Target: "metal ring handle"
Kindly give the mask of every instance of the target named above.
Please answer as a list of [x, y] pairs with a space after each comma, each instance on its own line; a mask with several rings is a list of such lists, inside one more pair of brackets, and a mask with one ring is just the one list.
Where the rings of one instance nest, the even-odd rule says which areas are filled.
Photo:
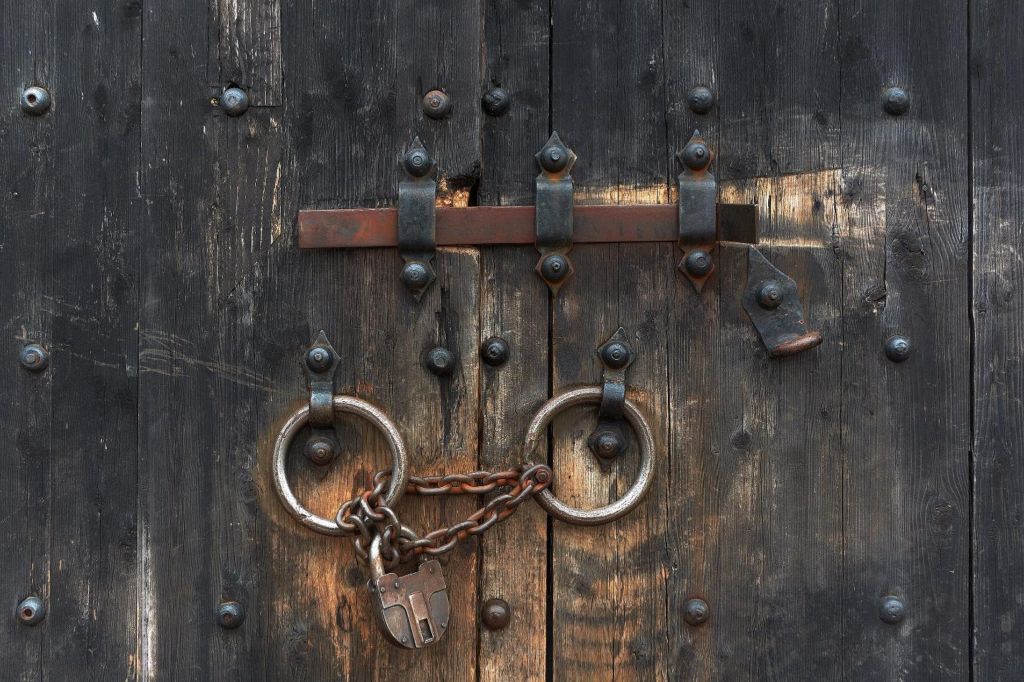
[[[319, 533], [335, 536], [345, 534], [335, 520], [322, 517], [308, 510], [295, 496], [287, 479], [285, 468], [288, 450], [295, 435], [309, 420], [309, 405], [304, 405], [288, 418], [276, 440], [273, 457], [273, 479], [274, 487], [284, 506], [301, 524]], [[390, 484], [384, 496], [384, 503], [392, 508], [403, 494], [406, 486], [408, 474], [408, 458], [405, 446], [397, 428], [383, 412], [364, 400], [350, 396], [336, 395], [332, 400], [334, 416], [345, 413], [354, 414], [367, 420], [384, 434], [392, 454], [392, 467]]]
[[[600, 525], [622, 517], [634, 509], [649, 489], [653, 481], [654, 467], [653, 455], [654, 447], [654, 438], [650, 427], [634, 402], [626, 397], [624, 404], [624, 415], [636, 434], [640, 446], [641, 464], [636, 481], [622, 497], [613, 503], [599, 508], [583, 510], [567, 505], [558, 499], [550, 489], [543, 490], [536, 497], [537, 501], [551, 516], [564, 522], [579, 525]], [[547, 427], [556, 414], [569, 407], [585, 404], [599, 404], [602, 396], [602, 386], [592, 386], [573, 389], [551, 399], [542, 406], [531, 421], [526, 438], [526, 454], [528, 458], [546, 434]]]

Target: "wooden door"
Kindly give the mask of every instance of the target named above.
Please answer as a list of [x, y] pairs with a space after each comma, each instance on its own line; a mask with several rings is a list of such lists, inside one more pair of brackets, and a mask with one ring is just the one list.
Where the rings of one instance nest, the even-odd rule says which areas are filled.
[[[444, 2], [325, 0], [119, 0], [105, 3], [37, 0], [0, 6], [0, 179], [0, 314], [7, 360], [0, 364], [0, 600], [9, 605], [0, 640], [4, 679], [880, 680], [1016, 679], [1024, 665], [1024, 473], [1021, 386], [1023, 163], [1020, 118], [1024, 12], [1010, 0], [773, 0]], [[452, 608], [448, 633], [427, 650], [405, 651], [384, 642], [371, 619], [362, 569], [348, 541], [306, 531], [283, 509], [271, 485], [271, 449], [284, 419], [310, 398], [301, 357], [321, 328], [339, 353], [335, 389], [378, 405], [399, 426], [415, 475], [501, 469], [521, 463], [526, 424], [546, 398], [602, 378], [595, 348], [621, 325], [637, 352], [628, 387], [656, 435], [656, 481], [641, 505], [625, 518], [593, 529], [552, 521], [533, 503], [443, 560]], [[395, 206], [402, 149], [417, 134], [438, 161], [439, 206], [533, 205], [537, 152], [554, 129], [580, 156], [573, 170], [576, 204], [673, 204], [679, 151], [697, 128], [710, 142], [721, 201], [757, 204], [761, 252], [797, 282], [803, 310], [825, 343], [791, 358], [769, 359], [741, 304], [748, 246], [720, 243], [714, 276], [699, 294], [678, 271], [679, 250], [671, 243], [579, 244], [572, 251], [574, 275], [555, 298], [533, 270], [538, 255], [531, 246], [441, 247], [434, 262], [438, 279], [418, 303], [402, 288], [395, 249], [300, 250], [296, 236], [300, 209]], [[559, 497], [592, 507], [619, 497], [637, 473], [636, 452], [603, 464], [586, 447], [595, 411], [578, 408], [555, 420], [548, 449]], [[289, 458], [289, 480], [312, 510], [329, 516], [388, 462], [385, 440], [365, 422], [345, 417], [335, 425], [344, 452], [329, 466], [314, 466], [296, 449]], [[461, 520], [479, 506], [475, 497], [405, 497], [401, 517], [420, 531]], [[424, 370], [422, 355], [436, 345], [455, 352], [456, 370], [443, 380]], [[504, 630], [483, 627], [479, 608], [491, 597], [508, 601], [512, 619]], [[479, 345], [493, 335], [507, 340], [512, 357], [500, 368], [480, 362]], [[453, 109], [439, 120], [425, 115], [421, 98], [434, 87], [448, 93]], [[230, 86], [246, 91], [249, 108], [229, 116], [220, 100]], [[910, 358], [892, 363], [883, 348], [894, 334], [910, 339]], [[507, 112], [486, 112], [480, 101], [499, 86], [512, 96]], [[909, 111], [887, 112], [882, 99], [891, 86], [909, 92]], [[242, 605], [244, 623], [222, 628], [217, 611], [225, 601]], [[711, 89], [715, 106], [699, 114], [687, 102], [695, 85]], [[688, 622], [688, 602], [700, 598], [709, 606], [707, 622]], [[44, 87], [51, 105], [19, 102], [29, 86]], [[46, 366], [20, 362], [29, 343], [46, 351]]]

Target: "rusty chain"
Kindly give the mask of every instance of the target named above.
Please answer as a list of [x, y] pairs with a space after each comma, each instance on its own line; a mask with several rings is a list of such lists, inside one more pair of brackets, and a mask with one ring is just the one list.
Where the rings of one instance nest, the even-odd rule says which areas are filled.
[[368, 549], [375, 535], [380, 534], [383, 558], [389, 568], [421, 556], [438, 557], [451, 551], [461, 540], [480, 535], [515, 512], [521, 504], [547, 488], [552, 480], [552, 470], [544, 464], [532, 464], [497, 472], [478, 471], [466, 474], [451, 474], [409, 478], [405, 491], [408, 495], [431, 496], [471, 494], [481, 495], [504, 489], [464, 520], [453, 525], [438, 528], [420, 536], [402, 524], [395, 511], [384, 502], [384, 494], [390, 479], [391, 469], [386, 469], [375, 473], [373, 488], [365, 490], [341, 505], [336, 515], [336, 523], [343, 533], [352, 536], [357, 555], [365, 563], [368, 559]]

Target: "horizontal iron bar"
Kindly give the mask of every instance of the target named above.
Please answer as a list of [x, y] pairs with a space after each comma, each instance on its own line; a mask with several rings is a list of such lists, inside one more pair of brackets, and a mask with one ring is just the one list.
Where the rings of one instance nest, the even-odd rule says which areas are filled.
[[[674, 242], [679, 238], [677, 205], [579, 205], [574, 207], [573, 243]], [[436, 242], [438, 246], [458, 246], [535, 244], [535, 211], [533, 206], [477, 206], [473, 207], [437, 207], [436, 212]], [[299, 248], [360, 248], [397, 246], [398, 211], [394, 208], [303, 210], [298, 215]], [[720, 241], [757, 243], [756, 206], [744, 204], [718, 204], [718, 236]]]

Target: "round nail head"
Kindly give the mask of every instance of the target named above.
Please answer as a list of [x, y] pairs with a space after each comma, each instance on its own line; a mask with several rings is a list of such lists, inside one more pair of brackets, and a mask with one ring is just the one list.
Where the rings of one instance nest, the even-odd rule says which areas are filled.
[[481, 609], [481, 618], [485, 626], [492, 631], [502, 630], [509, 625], [511, 617], [510, 606], [505, 600], [498, 598], [492, 598], [485, 601]]
[[220, 98], [220, 105], [223, 111], [229, 116], [241, 116], [249, 107], [249, 97], [244, 89], [234, 86], [225, 89]]
[[329, 464], [339, 454], [340, 446], [336, 439], [328, 435], [321, 434], [310, 437], [307, 441], [304, 450], [304, 454], [309, 461], [315, 465], [322, 466]]
[[694, 277], [702, 277], [707, 275], [712, 271], [713, 262], [709, 253], [701, 249], [697, 249], [688, 253], [685, 259], [684, 264], [685, 269], [688, 274]]
[[696, 86], [690, 90], [687, 96], [687, 103], [690, 109], [693, 113], [702, 115], [710, 112], [714, 105], [715, 101], [714, 93], [708, 87], [702, 86]]
[[883, 98], [883, 108], [885, 112], [893, 116], [899, 116], [904, 114], [909, 110], [910, 104], [909, 94], [901, 88], [897, 87], [890, 87], [885, 92]]
[[784, 299], [784, 293], [781, 286], [778, 282], [770, 281], [763, 284], [759, 289], [757, 293], [757, 300], [759, 305], [766, 310], [772, 310], [778, 307]]
[[703, 170], [710, 164], [711, 158], [711, 154], [706, 144], [699, 142], [690, 142], [684, 149], [682, 155], [683, 161], [687, 168], [696, 171]]
[[308, 367], [314, 372], [321, 373], [330, 369], [333, 362], [333, 355], [329, 348], [319, 346], [309, 349], [306, 355], [306, 362]]
[[233, 601], [221, 603], [218, 609], [217, 617], [219, 625], [225, 629], [234, 629], [240, 626], [245, 620], [245, 609], [239, 602]]
[[699, 626], [706, 622], [709, 618], [710, 614], [710, 610], [707, 602], [702, 599], [696, 598], [687, 601], [684, 606], [684, 620], [689, 624], [693, 626]]
[[41, 372], [48, 366], [49, 358], [48, 352], [41, 346], [37, 344], [28, 344], [21, 350], [19, 358], [20, 362], [25, 369], [34, 372]]
[[607, 345], [603, 348], [601, 353], [604, 364], [613, 369], [619, 369], [626, 366], [630, 359], [630, 353], [628, 348], [623, 343], [615, 342]]
[[879, 616], [882, 621], [889, 624], [896, 624], [901, 622], [905, 616], [905, 606], [902, 600], [894, 596], [887, 596], [882, 599], [879, 610]]
[[30, 596], [19, 603], [17, 610], [17, 617], [20, 622], [25, 625], [35, 625], [41, 622], [45, 618], [46, 612], [46, 605], [41, 599], [35, 596]]
[[909, 358], [912, 348], [909, 339], [903, 336], [896, 335], [888, 339], [885, 345], [885, 353], [888, 359], [893, 362], [898, 363], [904, 362]]
[[487, 115], [494, 117], [500, 117], [510, 109], [511, 99], [509, 92], [503, 88], [499, 87], [494, 87], [487, 91], [482, 98], [482, 108]]
[[567, 166], [569, 158], [568, 150], [558, 145], [554, 145], [545, 149], [541, 155], [541, 164], [544, 169], [551, 173], [556, 173], [562, 171]]
[[401, 281], [409, 288], [418, 288], [426, 285], [429, 279], [429, 272], [425, 264], [418, 262], [410, 262], [405, 265], [402, 270], [400, 276]]
[[404, 158], [404, 166], [409, 175], [416, 177], [421, 177], [425, 175], [430, 171], [431, 165], [431, 159], [428, 153], [423, 149], [413, 149], [406, 154]]
[[21, 108], [25, 113], [38, 116], [43, 114], [51, 107], [51, 98], [50, 93], [46, 89], [39, 86], [32, 86], [25, 89], [21, 96]]
[[588, 443], [593, 453], [598, 457], [602, 459], [612, 459], [625, 452], [625, 444], [622, 439], [621, 434], [614, 431], [609, 430], [596, 433], [591, 437]]
[[493, 367], [497, 367], [506, 363], [509, 358], [510, 351], [507, 341], [499, 337], [492, 337], [485, 340], [481, 347], [481, 357], [485, 364]]
[[541, 272], [545, 280], [552, 282], [561, 282], [569, 273], [569, 263], [566, 257], [558, 254], [554, 254], [546, 257], [542, 263], [541, 268]]
[[441, 377], [450, 375], [453, 371], [455, 366], [456, 360], [454, 353], [447, 349], [442, 347], [435, 347], [427, 352], [425, 359], [425, 366], [432, 374]]
[[451, 96], [439, 89], [433, 89], [425, 94], [422, 101], [422, 107], [425, 114], [429, 117], [435, 119], [443, 119], [451, 112], [452, 106]]

